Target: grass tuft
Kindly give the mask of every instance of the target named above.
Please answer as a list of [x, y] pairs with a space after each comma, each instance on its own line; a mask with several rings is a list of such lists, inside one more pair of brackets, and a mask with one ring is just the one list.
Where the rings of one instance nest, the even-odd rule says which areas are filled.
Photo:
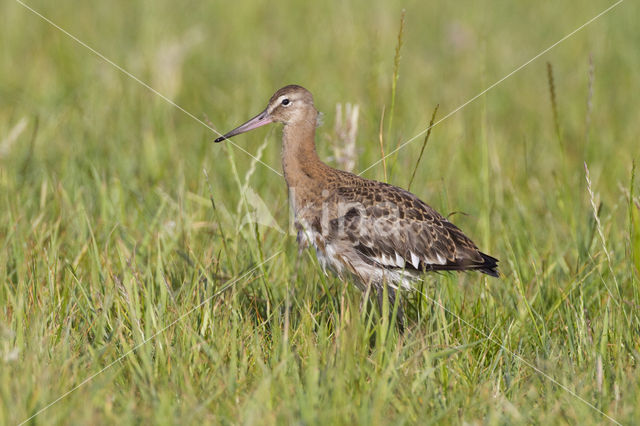
[[592, 184], [589, 169], [586, 162], [584, 162], [585, 176], [587, 184], [587, 188], [589, 195], [589, 199], [592, 209], [597, 231], [600, 238], [600, 242], [607, 261], [607, 265], [611, 273], [611, 277], [614, 281], [616, 294], [614, 295], [604, 279], [603, 282], [609, 294], [616, 304], [619, 304], [620, 290], [616, 276], [613, 270], [612, 259], [608, 249], [606, 240], [600, 219], [600, 208], [597, 208], [596, 197], [592, 189]]

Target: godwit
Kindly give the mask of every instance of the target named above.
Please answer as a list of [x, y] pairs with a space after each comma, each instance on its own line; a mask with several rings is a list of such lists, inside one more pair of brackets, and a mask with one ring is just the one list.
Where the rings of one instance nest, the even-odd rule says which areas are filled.
[[384, 285], [388, 284], [388, 295], [393, 307], [397, 287], [411, 290], [414, 281], [427, 271], [453, 271], [476, 270], [498, 278], [497, 259], [484, 253], [456, 226], [410, 192], [385, 183], [365, 179], [354, 174], [332, 168], [321, 161], [316, 153], [315, 140], [318, 112], [314, 106], [312, 94], [302, 86], [290, 85], [277, 91], [271, 98], [265, 110], [245, 123], [215, 140], [217, 142], [273, 122], [284, 123], [282, 165], [294, 213], [297, 239], [301, 249], [313, 244], [318, 259], [323, 269], [330, 268], [342, 278], [348, 273], [354, 277], [356, 285], [363, 291], [370, 286], [378, 293], [378, 301], [382, 307]]

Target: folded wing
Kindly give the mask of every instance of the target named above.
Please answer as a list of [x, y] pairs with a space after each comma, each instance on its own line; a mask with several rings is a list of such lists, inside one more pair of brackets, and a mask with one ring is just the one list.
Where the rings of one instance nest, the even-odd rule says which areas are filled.
[[393, 270], [401, 269], [418, 273], [432, 271], [476, 270], [495, 277], [499, 276], [497, 266], [498, 260], [478, 250], [477, 246], [454, 225], [414, 195], [399, 188], [384, 184], [379, 184], [375, 187], [347, 188], [338, 191], [344, 213], [330, 221], [330, 239], [340, 239], [344, 243], [351, 244], [364, 261], [372, 266]]

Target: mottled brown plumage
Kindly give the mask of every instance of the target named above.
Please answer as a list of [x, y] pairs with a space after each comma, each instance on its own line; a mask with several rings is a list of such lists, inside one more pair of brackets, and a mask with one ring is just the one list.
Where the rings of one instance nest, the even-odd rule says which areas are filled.
[[413, 194], [400, 188], [384, 183], [365, 179], [356, 175], [329, 167], [318, 158], [315, 147], [315, 131], [318, 113], [314, 106], [311, 93], [299, 86], [291, 85], [278, 90], [271, 98], [266, 109], [256, 117], [216, 140], [217, 142], [271, 122], [284, 123], [282, 159], [284, 174], [290, 193], [290, 198], [294, 211], [300, 247], [314, 245], [319, 260], [324, 268], [328, 267], [340, 275], [351, 274], [356, 278], [356, 284], [362, 289], [372, 286], [377, 290], [382, 289], [385, 283], [393, 289], [400, 287], [411, 290], [412, 282], [428, 271], [453, 271], [476, 270], [498, 278], [497, 259], [479, 251], [475, 244], [457, 227]]

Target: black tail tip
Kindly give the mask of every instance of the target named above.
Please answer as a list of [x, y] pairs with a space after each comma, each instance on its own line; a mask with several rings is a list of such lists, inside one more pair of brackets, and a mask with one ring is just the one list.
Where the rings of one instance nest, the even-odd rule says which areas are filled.
[[483, 258], [484, 263], [478, 268], [479, 271], [490, 276], [498, 278], [500, 277], [500, 273], [498, 270], [498, 264], [499, 260], [491, 256], [484, 253], [480, 252], [480, 254]]

